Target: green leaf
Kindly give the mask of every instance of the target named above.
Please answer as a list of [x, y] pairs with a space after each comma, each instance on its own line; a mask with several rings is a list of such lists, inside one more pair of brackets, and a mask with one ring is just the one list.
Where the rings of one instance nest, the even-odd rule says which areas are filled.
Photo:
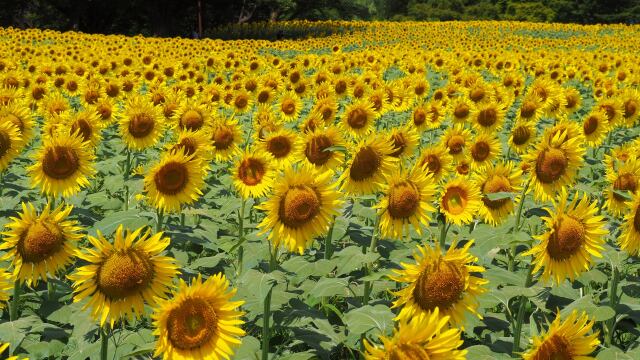
[[491, 201], [495, 201], [507, 199], [512, 199], [518, 194], [511, 192], [497, 192], [493, 193], [490, 193], [484, 194], [487, 199]]
[[14, 321], [11, 321], [0, 323], [0, 338], [4, 342], [9, 343], [11, 351], [14, 351], [22, 342], [31, 328], [41, 323], [40, 319], [36, 316], [31, 316], [23, 317]]
[[385, 333], [390, 332], [393, 327], [393, 320], [395, 316], [391, 310], [387, 306], [380, 304], [374, 306], [368, 305], [350, 311], [344, 315], [345, 325], [350, 333], [364, 334], [373, 329], [377, 329], [379, 333], [385, 334]]
[[116, 212], [106, 216], [101, 220], [95, 223], [89, 232], [91, 234], [96, 234], [97, 230], [99, 230], [106, 236], [113, 234], [119, 225], [123, 225], [126, 228], [135, 229], [149, 224], [149, 219], [141, 215], [140, 210], [136, 209], [132, 209], [132, 210]]
[[193, 261], [189, 264], [189, 268], [194, 269], [202, 268], [206, 269], [210, 269], [215, 268], [222, 259], [225, 258], [226, 254], [221, 253], [214, 256], [206, 257], [199, 258]]
[[506, 359], [512, 359], [508, 355], [501, 353], [497, 353], [493, 352], [490, 348], [484, 345], [474, 345], [466, 348], [467, 352], [466, 358], [476, 360], [483, 360]]
[[623, 198], [624, 200], [629, 201], [633, 200], [633, 193], [632, 193], [629, 191], [625, 190], [621, 190], [613, 189], [613, 193]]
[[365, 264], [374, 262], [378, 259], [380, 255], [376, 253], [371, 253], [363, 254], [361, 248], [356, 246], [350, 246], [335, 254], [334, 255], [337, 267], [336, 271], [337, 275], [341, 275], [348, 274], [358, 269], [362, 268]]
[[312, 297], [319, 298], [326, 296], [346, 296], [350, 294], [347, 289], [348, 283], [348, 279], [344, 278], [321, 278], [311, 290], [307, 295]]
[[345, 153], [347, 152], [347, 148], [345, 146], [341, 145], [335, 145], [323, 149], [322, 151], [325, 152], [332, 152], [336, 151]]

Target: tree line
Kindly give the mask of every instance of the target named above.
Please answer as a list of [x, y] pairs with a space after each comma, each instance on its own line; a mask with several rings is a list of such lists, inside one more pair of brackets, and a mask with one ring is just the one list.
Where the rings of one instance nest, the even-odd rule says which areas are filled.
[[0, 0], [0, 25], [24, 28], [34, 27], [108, 34], [114, 33], [131, 35], [138, 34], [157, 36], [181, 36], [186, 37], [206, 35], [208, 29], [215, 29], [225, 25], [298, 19], [317, 20], [390, 20], [394, 21], [411, 20], [429, 21], [452, 20], [511, 20], [545, 22], [588, 23], [640, 23], [640, 0], [545, 0], [531, 1], [509, 0], [238, 0], [234, 1], [218, 0]]

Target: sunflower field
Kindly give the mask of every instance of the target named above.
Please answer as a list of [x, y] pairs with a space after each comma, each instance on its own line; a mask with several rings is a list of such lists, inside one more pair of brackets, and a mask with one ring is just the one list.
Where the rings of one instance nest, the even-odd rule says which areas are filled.
[[587, 26], [509, 22], [311, 22], [297, 21], [258, 25], [274, 33], [310, 28], [308, 38], [278, 41], [153, 38], [0, 28], [0, 357], [15, 359], [381, 359], [394, 360], [503, 359], [640, 359], [640, 61], [640, 26]]

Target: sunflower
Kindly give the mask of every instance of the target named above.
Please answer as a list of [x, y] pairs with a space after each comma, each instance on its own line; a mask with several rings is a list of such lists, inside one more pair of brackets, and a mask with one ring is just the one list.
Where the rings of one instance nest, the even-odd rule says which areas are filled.
[[547, 232], [539, 236], [533, 237], [540, 242], [522, 255], [533, 255], [534, 273], [544, 267], [542, 275], [543, 280], [547, 281], [551, 278], [558, 284], [568, 277], [572, 281], [582, 272], [588, 270], [593, 261], [592, 256], [601, 257], [600, 253], [603, 249], [604, 241], [604, 236], [607, 232], [604, 227], [605, 223], [604, 217], [597, 215], [597, 202], [591, 202], [585, 194], [581, 199], [577, 193], [572, 202], [567, 204], [567, 192], [563, 190], [558, 199], [554, 203], [554, 209], [548, 208], [546, 210], [550, 216], [542, 218], [547, 226]]
[[346, 169], [341, 175], [338, 181], [342, 183], [340, 189], [352, 195], [365, 194], [369, 194], [379, 190], [384, 182], [386, 176], [395, 168], [398, 159], [389, 155], [393, 153], [393, 146], [391, 142], [379, 136], [372, 137], [360, 141], [348, 151], [353, 155]]
[[119, 117], [119, 108], [114, 101], [110, 98], [98, 99], [95, 104], [92, 106], [98, 114], [101, 125], [105, 127], [111, 124], [116, 121]]
[[63, 117], [63, 121], [68, 129], [70, 135], [79, 133], [84, 143], [88, 143], [91, 147], [95, 148], [100, 141], [102, 128], [99, 115], [96, 111], [89, 108], [78, 112], [68, 113]]
[[258, 149], [273, 156], [273, 161], [280, 167], [290, 166], [296, 159], [296, 155], [299, 151], [299, 142], [297, 133], [289, 129], [282, 128], [266, 135], [258, 144]]
[[462, 177], [457, 177], [450, 180], [444, 185], [439, 203], [441, 213], [445, 215], [447, 221], [459, 225], [470, 223], [476, 213], [482, 205], [480, 192], [475, 183], [470, 182], [466, 179]]
[[163, 134], [164, 121], [161, 109], [146, 98], [142, 96], [137, 95], [129, 98], [125, 105], [123, 117], [119, 120], [119, 127], [121, 136], [127, 147], [136, 150], [141, 150], [155, 145]]
[[609, 123], [611, 127], [615, 126], [620, 125], [623, 119], [623, 115], [625, 111], [622, 103], [619, 99], [615, 98], [605, 98], [598, 101], [598, 103], [593, 107], [597, 110], [603, 111], [606, 115]]
[[217, 161], [228, 161], [241, 151], [239, 145], [242, 140], [242, 131], [236, 119], [232, 118], [232, 119], [223, 120], [215, 122], [210, 132], [211, 149], [216, 160]]
[[89, 185], [89, 179], [95, 172], [93, 161], [95, 157], [90, 147], [86, 146], [79, 133], [65, 137], [45, 137], [41, 148], [35, 158], [36, 162], [27, 169], [32, 179], [33, 186], [39, 186], [42, 192], [48, 195], [68, 197], [78, 192], [81, 188]]
[[472, 169], [481, 169], [491, 164], [501, 152], [501, 147], [500, 140], [495, 135], [491, 135], [487, 133], [479, 133], [472, 141], [469, 147], [470, 159], [470, 164]]
[[180, 211], [182, 205], [191, 204], [199, 198], [202, 194], [201, 188], [204, 186], [204, 175], [206, 168], [202, 166], [202, 162], [200, 158], [196, 158], [195, 154], [189, 155], [185, 155], [185, 148], [180, 151], [171, 151], [164, 154], [158, 163], [154, 165], [144, 179], [144, 188], [148, 198], [152, 205], [158, 209], [168, 212], [174, 213]]
[[551, 127], [546, 128], [542, 136], [544, 142], [551, 143], [554, 137], [559, 134], [565, 134], [560, 139], [558, 144], [565, 142], [572, 139], [576, 139], [577, 143], [581, 144], [581, 150], [582, 152], [586, 151], [582, 147], [585, 142], [583, 131], [579, 123], [575, 122], [563, 117], [556, 121], [555, 125]]
[[436, 209], [432, 205], [435, 189], [435, 184], [431, 177], [418, 169], [415, 168], [410, 171], [395, 170], [388, 178], [388, 182], [384, 191], [385, 195], [376, 207], [380, 218], [380, 230], [382, 236], [395, 239], [401, 239], [404, 235], [409, 233], [409, 225], [412, 225], [418, 234], [422, 234], [422, 226], [429, 226], [430, 216], [428, 214]]
[[16, 126], [9, 122], [0, 122], [0, 173], [7, 169], [11, 161], [20, 154], [22, 148], [21, 144], [22, 140], [19, 130]]
[[337, 216], [342, 205], [341, 194], [335, 188], [336, 182], [332, 182], [332, 171], [320, 172], [306, 166], [296, 169], [290, 167], [285, 169], [284, 174], [275, 181], [274, 189], [268, 200], [260, 204], [257, 208], [266, 212], [266, 216], [258, 226], [261, 234], [269, 232], [268, 238], [276, 248], [282, 243], [290, 252], [297, 251], [301, 254], [310, 246], [316, 236], [324, 234], [328, 229], [333, 216]]
[[479, 214], [485, 222], [495, 226], [499, 224], [509, 216], [513, 212], [514, 204], [520, 201], [518, 196], [514, 199], [507, 197], [496, 200], [490, 200], [486, 195], [503, 192], [512, 193], [517, 193], [521, 191], [522, 171], [511, 162], [499, 163], [496, 165], [490, 165], [474, 175], [474, 180], [480, 188], [482, 195], [482, 205], [479, 210]]
[[[440, 127], [445, 119], [446, 111], [446, 105], [441, 101], [433, 100], [424, 105], [427, 113], [426, 126], [429, 129], [436, 129]], [[414, 120], [415, 123], [415, 117]]]
[[323, 120], [326, 125], [332, 125], [336, 117], [338, 109], [338, 105], [337, 101], [334, 96], [327, 96], [319, 99], [314, 105], [311, 110], [311, 112], [316, 112], [321, 115]]
[[183, 100], [173, 113], [172, 119], [176, 125], [182, 130], [187, 130], [196, 131], [211, 123], [212, 119], [209, 109], [203, 104], [194, 99], [195, 100]]
[[580, 314], [574, 310], [563, 322], [559, 312], [546, 333], [539, 336], [534, 336], [532, 340], [532, 347], [521, 356], [525, 360], [568, 359], [579, 359], [584, 360], [595, 359], [589, 356], [595, 351], [599, 344], [598, 335], [598, 331], [591, 334], [587, 335], [592, 329], [595, 321], [590, 319], [584, 311]]
[[288, 91], [283, 94], [279, 99], [276, 104], [277, 114], [283, 119], [288, 122], [295, 122], [298, 118], [303, 107], [302, 101], [296, 93], [292, 91]]
[[411, 113], [409, 122], [416, 131], [422, 131], [429, 126], [429, 120], [430, 114], [429, 114], [427, 106], [425, 102], [419, 102], [417, 106], [415, 106]]
[[627, 252], [632, 256], [636, 256], [640, 251], [640, 195], [635, 194], [632, 201], [627, 203], [630, 211], [625, 215], [622, 233], [618, 238], [618, 240], [621, 249]]
[[590, 147], [597, 147], [601, 145], [609, 131], [609, 125], [606, 114], [601, 110], [594, 110], [585, 117], [583, 121], [582, 132], [584, 136], [586, 141], [586, 145]]
[[273, 158], [266, 153], [255, 151], [253, 152], [245, 152], [236, 162], [233, 168], [233, 182], [236, 188], [243, 198], [255, 197], [255, 198], [264, 196], [273, 186], [276, 169], [273, 165]]
[[478, 105], [471, 111], [470, 118], [471, 122], [476, 130], [480, 132], [486, 132], [493, 133], [501, 129], [505, 119], [506, 110], [503, 105], [494, 101], [489, 101]]
[[391, 338], [380, 336], [378, 341], [382, 342], [382, 347], [375, 346], [365, 340], [364, 344], [366, 351], [364, 355], [366, 360], [412, 359], [447, 360], [466, 360], [466, 350], [457, 350], [464, 343], [460, 338], [461, 330], [447, 327], [449, 316], [440, 316], [437, 308], [430, 314], [422, 313], [409, 320], [404, 320], [399, 323]]
[[606, 178], [610, 186], [605, 189], [603, 195], [606, 197], [605, 206], [612, 215], [616, 217], [621, 215], [628, 210], [625, 197], [615, 191], [628, 192], [632, 195], [635, 195], [639, 186], [640, 178], [640, 162], [635, 156], [630, 158], [619, 166], [615, 168], [605, 168]]
[[478, 306], [477, 297], [487, 290], [483, 287], [489, 282], [473, 274], [485, 272], [484, 267], [472, 264], [478, 261], [477, 257], [470, 254], [468, 250], [473, 245], [473, 240], [466, 243], [462, 248], [456, 248], [456, 242], [443, 254], [439, 247], [433, 248], [428, 245], [419, 245], [413, 255], [416, 264], [401, 263], [402, 269], [393, 271], [394, 275], [389, 277], [394, 281], [409, 284], [402, 289], [392, 293], [398, 297], [393, 303], [393, 308], [402, 307], [395, 320], [408, 320], [421, 314], [435, 314], [438, 308], [441, 315], [449, 317], [449, 323], [454, 326], [462, 324], [467, 311], [481, 318], [476, 310]]
[[474, 106], [472, 102], [466, 97], [462, 96], [456, 96], [449, 104], [449, 110], [451, 114], [452, 120], [454, 124], [463, 124], [467, 122], [470, 118]]
[[208, 142], [207, 135], [202, 131], [197, 131], [185, 130], [179, 132], [177, 140], [168, 146], [168, 151], [183, 151], [186, 156], [194, 155], [194, 158], [199, 158], [204, 160], [203, 165], [205, 165], [206, 161], [210, 160], [211, 151], [210, 146], [211, 146]]
[[405, 126], [392, 128], [387, 134], [389, 140], [393, 143], [394, 151], [389, 156], [405, 159], [411, 157], [414, 153], [420, 140], [420, 137], [415, 129], [406, 125]]
[[521, 121], [537, 123], [543, 113], [543, 105], [539, 98], [533, 94], [529, 93], [523, 97], [520, 106], [519, 110], [516, 112], [517, 116], [517, 121]]
[[640, 92], [636, 89], [628, 89], [622, 93], [621, 98], [622, 106], [623, 110], [622, 119], [627, 127], [633, 127], [637, 121], [640, 117]]
[[416, 165], [428, 174], [431, 174], [435, 183], [438, 183], [449, 175], [453, 168], [453, 159], [444, 146], [440, 145], [435, 145], [424, 149], [423, 149], [417, 162]]
[[75, 252], [79, 258], [90, 264], [79, 267], [73, 274], [67, 276], [73, 283], [74, 303], [89, 298], [82, 309], [91, 308], [91, 316], [103, 326], [108, 322], [111, 327], [118, 321], [128, 317], [132, 321], [145, 313], [144, 304], [155, 304], [158, 298], [164, 298], [172, 284], [172, 279], [178, 272], [178, 267], [173, 258], [159, 255], [170, 244], [170, 239], [159, 233], [152, 235], [150, 230], [142, 227], [132, 232], [120, 225], [115, 232], [113, 243], [105, 238], [98, 229], [97, 237], [87, 236], [93, 248]]
[[375, 113], [371, 104], [366, 100], [360, 100], [347, 106], [342, 116], [341, 124], [343, 129], [353, 136], [355, 138], [361, 138], [367, 136], [373, 129], [374, 125]]
[[537, 145], [535, 149], [523, 156], [523, 162], [528, 163], [531, 168], [530, 174], [535, 196], [537, 200], [545, 201], [553, 198], [556, 193], [572, 183], [582, 163], [583, 149], [580, 142], [580, 138], [567, 139], [566, 130], [558, 133], [548, 142], [543, 140]]
[[236, 114], [243, 114], [251, 110], [253, 105], [253, 99], [251, 95], [248, 91], [242, 89], [235, 92], [232, 104], [233, 105], [233, 109]]
[[465, 151], [469, 144], [471, 136], [471, 131], [465, 128], [461, 125], [455, 125], [455, 126], [448, 128], [444, 133], [441, 139], [442, 145], [447, 148], [449, 153], [455, 161], [461, 159], [465, 157]]
[[159, 299], [152, 315], [154, 330], [154, 335], [158, 338], [154, 357], [161, 357], [165, 360], [173, 359], [178, 360], [196, 359], [209, 360], [229, 359], [233, 354], [232, 348], [242, 343], [239, 337], [246, 335], [241, 327], [245, 322], [239, 318], [245, 313], [238, 310], [244, 301], [231, 301], [237, 290], [229, 288], [229, 283], [225, 276], [219, 273], [210, 277], [203, 283], [200, 273], [189, 287], [181, 278], [177, 291], [176, 289], [167, 300]]
[[324, 129], [317, 128], [314, 130], [306, 133], [300, 142], [297, 158], [305, 164], [310, 165], [320, 171], [332, 170], [336, 171], [339, 166], [344, 162], [345, 156], [344, 152], [337, 149], [339, 147], [346, 147], [346, 142], [336, 127], [328, 127]]
[[54, 119], [66, 111], [68, 111], [71, 107], [68, 100], [59, 92], [54, 91], [48, 94], [43, 98], [39, 108], [40, 113], [46, 120], [50, 121]]
[[[13, 275], [1, 269], [0, 270], [0, 310], [3, 309], [5, 304], [9, 299], [11, 291], [14, 287], [14, 279]], [[0, 345], [0, 355], [2, 352], [2, 348]]]
[[21, 138], [19, 142], [14, 138], [16, 142], [16, 147], [20, 148], [24, 145], [28, 145], [32, 139], [35, 133], [35, 128], [36, 124], [31, 115], [28, 105], [21, 102], [14, 102], [6, 106], [0, 106], [0, 125], [7, 122], [11, 123], [16, 127]]
[[531, 145], [533, 141], [536, 137], [536, 127], [534, 122], [528, 121], [517, 121], [511, 130], [508, 142], [510, 147], [518, 154], [522, 154], [526, 152]]
[[564, 110], [567, 114], [571, 114], [579, 110], [581, 106], [582, 102], [582, 97], [579, 91], [575, 88], [571, 88], [564, 89], [565, 105]]
[[0, 249], [7, 251], [1, 259], [11, 261], [13, 265], [13, 275], [18, 281], [37, 284], [39, 280], [47, 281], [47, 275], [54, 275], [73, 262], [73, 257], [77, 242], [83, 237], [82, 230], [77, 221], [68, 219], [73, 207], [70, 205], [66, 206], [62, 204], [52, 211], [49, 204], [45, 205], [43, 211], [38, 215], [35, 208], [31, 203], [27, 204], [22, 203], [22, 211], [18, 217], [11, 217], [11, 222], [4, 226], [9, 230], [2, 233], [4, 237], [4, 243], [0, 245]]

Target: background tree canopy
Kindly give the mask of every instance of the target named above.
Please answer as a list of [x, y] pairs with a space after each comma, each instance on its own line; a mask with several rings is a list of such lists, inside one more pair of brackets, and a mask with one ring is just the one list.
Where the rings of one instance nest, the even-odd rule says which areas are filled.
[[[431, 21], [446, 20], [498, 19], [543, 22], [604, 23], [640, 23], [640, 2], [636, 0], [546, 0], [532, 1], [510, 0], [241, 0], [235, 1], [213, 0], [0, 0], [0, 26], [32, 27], [82, 31], [89, 33], [110, 33], [189, 37], [203, 30], [205, 35], [218, 33], [211, 30], [227, 24], [298, 19], [319, 20], [419, 20]], [[198, 18], [202, 19], [202, 30], [198, 24]]]

